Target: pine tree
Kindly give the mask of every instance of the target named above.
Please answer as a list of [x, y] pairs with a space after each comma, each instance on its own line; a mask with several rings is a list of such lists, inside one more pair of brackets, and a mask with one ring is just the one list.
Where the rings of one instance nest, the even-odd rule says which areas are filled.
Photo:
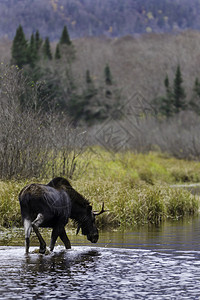
[[27, 62], [27, 43], [23, 29], [21, 25], [20, 24], [16, 31], [16, 34], [13, 41], [12, 48], [12, 63], [18, 65], [19, 68], [22, 68]]
[[62, 59], [64, 61], [68, 63], [72, 63], [74, 61], [75, 57], [75, 49], [70, 39], [68, 31], [66, 26], [64, 26], [60, 39], [59, 44], [59, 48]]
[[43, 47], [44, 58], [51, 60], [52, 59], [52, 55], [50, 45], [49, 39], [50, 38], [46, 37]]
[[72, 45], [71, 44], [71, 42], [68, 31], [66, 26], [64, 26], [60, 40], [60, 44]]
[[88, 70], [86, 70], [86, 84], [91, 84], [92, 83], [92, 79], [90, 75], [90, 71]]
[[168, 94], [169, 88], [169, 79], [167, 74], [164, 81], [165, 89], [166, 87], [166, 91]]
[[195, 79], [194, 88], [193, 89], [196, 94], [196, 95], [200, 97], [200, 83], [198, 78]]
[[55, 54], [55, 59], [61, 59], [61, 56], [59, 44], [57, 44]]
[[36, 65], [35, 64], [37, 57], [37, 52], [36, 48], [35, 37], [33, 33], [31, 36], [30, 42], [28, 46], [27, 53], [27, 63], [30, 64], [30, 65], [32, 68]]
[[163, 114], [166, 115], [167, 118], [172, 116], [174, 112], [174, 101], [172, 92], [170, 87], [168, 75], [166, 75], [164, 82], [165, 87], [166, 91], [166, 96], [161, 99], [163, 99], [162, 108]]
[[193, 92], [192, 97], [189, 103], [190, 109], [194, 111], [195, 113], [200, 114], [200, 83], [198, 78], [196, 78], [195, 81], [193, 89]]
[[107, 63], [104, 69], [104, 73], [106, 88], [105, 95], [108, 99], [109, 98], [112, 96], [112, 92], [110, 88], [107, 87], [109, 86], [111, 87], [113, 83], [112, 80], [112, 76], [109, 65]]
[[37, 52], [38, 52], [42, 44], [42, 37], [41, 39], [40, 34], [38, 30], [37, 30], [35, 34], [35, 44]]
[[91, 77], [90, 72], [89, 70], [86, 70], [85, 80], [86, 84], [86, 87], [85, 94], [88, 99], [91, 98], [92, 98], [97, 95], [97, 89], [96, 89], [93, 81]]
[[104, 73], [106, 86], [107, 85], [112, 85], [113, 81], [112, 83], [112, 76], [109, 65], [107, 63], [104, 69]]
[[96, 108], [97, 110], [96, 103], [96, 97], [98, 93], [97, 89], [96, 89], [90, 74], [90, 70], [86, 70], [85, 77], [86, 88], [83, 92], [82, 99], [83, 97], [83, 112], [84, 116], [83, 117], [88, 124], [92, 124], [93, 121], [96, 120], [96, 113], [97, 115]]
[[178, 65], [176, 71], [174, 82], [173, 91], [173, 95], [174, 103], [175, 113], [179, 113], [180, 111], [185, 109], [186, 105], [185, 100], [186, 95], [184, 89], [182, 85], [183, 81], [181, 72], [180, 65]]

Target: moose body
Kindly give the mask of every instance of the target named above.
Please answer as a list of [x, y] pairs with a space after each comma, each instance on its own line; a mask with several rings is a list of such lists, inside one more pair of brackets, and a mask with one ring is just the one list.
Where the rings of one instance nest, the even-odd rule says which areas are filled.
[[19, 200], [21, 209], [21, 213], [25, 232], [25, 243], [26, 253], [28, 253], [30, 244], [30, 235], [33, 228], [40, 242], [40, 253], [45, 253], [46, 249], [46, 244], [39, 231], [39, 227], [49, 227], [53, 229], [51, 235], [50, 250], [53, 251], [57, 238], [60, 237], [64, 244], [66, 249], [72, 248], [65, 230], [65, 226], [70, 218], [76, 221], [78, 225], [77, 235], [81, 227], [83, 234], [87, 236], [87, 239], [93, 243], [97, 242], [99, 237], [98, 230], [95, 224], [95, 215], [98, 215], [104, 212], [103, 206], [101, 211], [98, 213], [93, 212], [90, 203], [83, 196], [73, 189], [69, 181], [61, 177], [55, 178], [46, 185], [42, 184], [31, 184], [24, 187], [19, 194]]

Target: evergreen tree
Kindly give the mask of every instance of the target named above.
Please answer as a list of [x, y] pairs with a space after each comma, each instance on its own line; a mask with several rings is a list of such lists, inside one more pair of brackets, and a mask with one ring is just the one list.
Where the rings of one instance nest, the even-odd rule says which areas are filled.
[[200, 114], [200, 83], [198, 78], [196, 78], [195, 81], [193, 89], [193, 93], [192, 98], [189, 103], [190, 109], [197, 113], [198, 114]]
[[92, 82], [91, 76], [90, 75], [90, 71], [88, 70], [86, 70], [86, 84], [91, 84]]
[[89, 70], [86, 70], [85, 78], [86, 88], [83, 92], [82, 99], [83, 97], [83, 117], [85, 121], [89, 124], [92, 124], [93, 121], [97, 119], [98, 115], [97, 101], [96, 97], [98, 93], [97, 89], [95, 87], [92, 79]]
[[170, 87], [168, 75], [166, 75], [164, 82], [165, 87], [166, 91], [166, 96], [162, 98], [163, 100], [162, 107], [161, 111], [162, 109], [164, 116], [165, 114], [167, 118], [172, 116], [174, 112], [174, 101], [172, 92]]
[[50, 38], [46, 37], [43, 47], [43, 50], [44, 58], [51, 60], [52, 59], [52, 55], [50, 45], [49, 39]]
[[106, 88], [105, 95], [108, 99], [109, 98], [112, 96], [112, 92], [110, 88], [107, 87], [109, 86], [111, 87], [113, 83], [112, 80], [112, 76], [109, 65], [107, 63], [104, 69], [104, 73]]
[[198, 78], [195, 79], [194, 88], [193, 89], [196, 94], [196, 95], [200, 97], [200, 83]]
[[20, 24], [16, 31], [16, 34], [13, 41], [12, 48], [12, 63], [18, 65], [19, 68], [22, 68], [27, 62], [27, 43], [23, 29], [21, 25]]
[[68, 31], [66, 26], [64, 26], [60, 40], [60, 44], [72, 45], [71, 44], [71, 42]]
[[107, 85], [112, 85], [113, 81], [112, 83], [112, 76], [109, 65], [107, 63], [104, 69], [104, 73], [106, 86]]
[[27, 53], [27, 62], [32, 68], [36, 65], [35, 64], [37, 57], [37, 52], [36, 48], [35, 37], [33, 33], [31, 36], [30, 42], [28, 46]]
[[174, 82], [173, 91], [174, 104], [175, 112], [175, 113], [179, 113], [180, 111], [185, 109], [186, 105], [185, 100], [186, 95], [184, 89], [182, 85], [183, 81], [181, 72], [180, 67], [180, 65], [177, 66]]
[[61, 56], [59, 44], [57, 44], [55, 54], [55, 59], [61, 59]]
[[64, 61], [68, 63], [72, 63], [74, 61], [75, 57], [75, 49], [70, 39], [68, 31], [66, 26], [64, 26], [60, 39], [59, 44], [59, 48], [62, 59]]
[[42, 38], [40, 38], [40, 34], [38, 30], [37, 30], [35, 34], [35, 45], [37, 52], [38, 52], [42, 44]]
[[84, 101], [86, 105], [93, 105], [94, 99], [94, 98], [98, 93], [97, 89], [96, 89], [90, 74], [90, 71], [88, 70], [86, 70], [85, 80], [86, 84], [86, 88], [83, 94], [84, 96], [85, 101]]
[[168, 92], [170, 87], [169, 86], [169, 79], [167, 74], [164, 81], [164, 83], [166, 90], [167, 94]]

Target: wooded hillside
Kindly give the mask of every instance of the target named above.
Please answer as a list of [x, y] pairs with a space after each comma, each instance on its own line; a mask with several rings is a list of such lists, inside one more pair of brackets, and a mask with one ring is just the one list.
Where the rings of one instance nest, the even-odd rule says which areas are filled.
[[0, 37], [6, 37], [13, 38], [17, 27], [21, 24], [25, 30], [25, 33], [29, 35], [39, 29], [43, 36], [48, 36], [52, 40], [58, 39], [63, 26], [67, 25], [72, 39], [85, 36], [98, 36], [105, 35], [109, 37], [117, 37], [129, 34], [133, 35], [137, 34], [154, 32], [158, 33], [163, 32], [178, 32], [187, 29], [200, 29], [200, 2], [197, 0], [161, 0], [108, 0], [30, 0], [0, 0]]
[[[165, 75], [168, 75], [170, 83], [173, 80], [177, 65], [180, 64], [183, 78], [183, 82], [187, 95], [188, 99], [190, 99], [195, 80], [196, 78], [200, 78], [199, 64], [200, 50], [200, 33], [193, 31], [187, 31], [178, 35], [162, 34], [149, 34], [136, 38], [129, 36], [115, 39], [105, 38], [98, 38], [90, 37], [73, 40], [73, 44], [75, 48], [76, 58], [73, 63], [73, 73], [78, 85], [83, 85], [86, 70], [90, 70], [91, 77], [96, 85], [102, 81], [104, 66], [108, 63], [112, 73], [114, 81], [119, 89], [123, 91], [124, 98], [126, 99], [137, 92], [142, 93], [145, 98], [149, 101], [155, 97], [163, 94], [165, 89], [164, 84]], [[0, 61], [6, 62], [10, 62], [11, 56], [11, 42], [0, 39]], [[52, 52], [55, 53], [56, 43], [51, 43]]]

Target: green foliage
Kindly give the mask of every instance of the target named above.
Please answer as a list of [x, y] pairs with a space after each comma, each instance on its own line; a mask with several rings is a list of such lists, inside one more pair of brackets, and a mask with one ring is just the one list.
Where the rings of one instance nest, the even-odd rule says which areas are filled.
[[21, 68], [27, 63], [27, 43], [22, 26], [20, 24], [16, 31], [16, 34], [13, 41], [12, 48], [12, 63], [17, 65], [20, 69]]

